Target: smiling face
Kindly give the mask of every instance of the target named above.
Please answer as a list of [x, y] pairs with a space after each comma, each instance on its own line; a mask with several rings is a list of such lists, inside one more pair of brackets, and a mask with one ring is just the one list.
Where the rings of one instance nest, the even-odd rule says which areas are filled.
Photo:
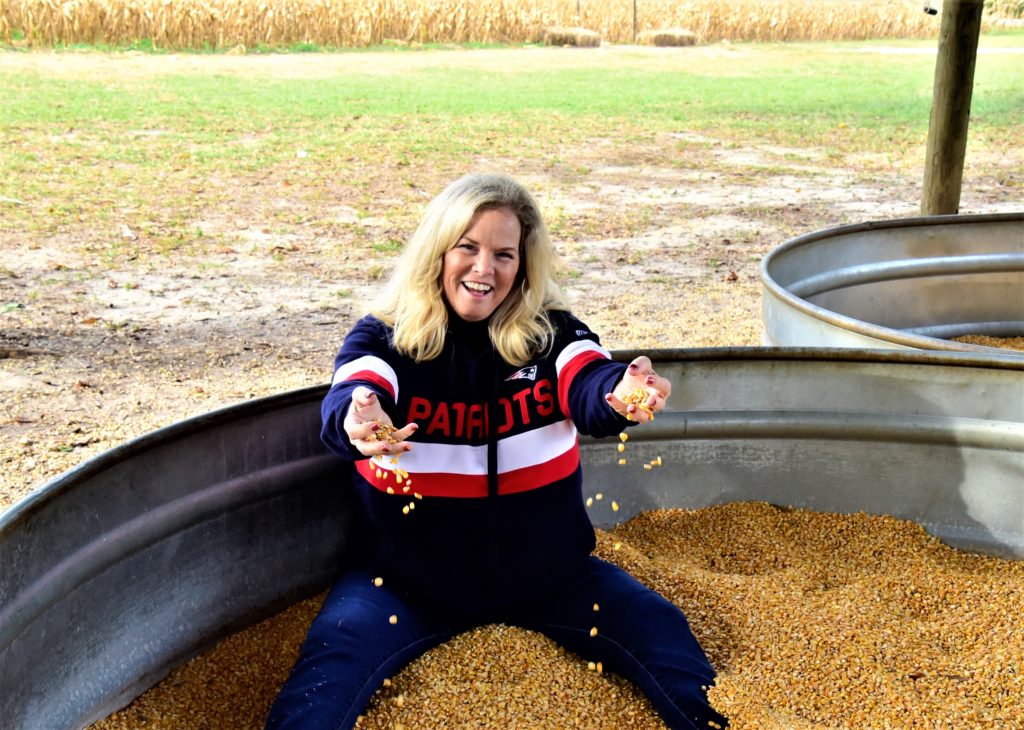
[[518, 218], [510, 208], [504, 207], [478, 211], [454, 247], [444, 255], [442, 273], [443, 291], [449, 305], [463, 320], [475, 322], [487, 319], [507, 297], [514, 285], [521, 261], [520, 250], [521, 227]]

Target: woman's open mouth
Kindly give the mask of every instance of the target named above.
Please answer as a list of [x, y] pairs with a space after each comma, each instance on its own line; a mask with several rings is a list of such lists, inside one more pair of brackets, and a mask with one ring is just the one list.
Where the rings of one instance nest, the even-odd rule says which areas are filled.
[[494, 288], [490, 285], [475, 282], [463, 281], [462, 284], [471, 294], [479, 296], [489, 294]]

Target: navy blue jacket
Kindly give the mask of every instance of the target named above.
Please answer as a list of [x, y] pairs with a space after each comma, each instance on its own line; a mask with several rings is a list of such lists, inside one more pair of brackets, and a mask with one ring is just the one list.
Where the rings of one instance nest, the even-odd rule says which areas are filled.
[[[567, 312], [550, 312], [557, 334], [550, 348], [522, 367], [506, 364], [492, 345], [485, 323], [468, 323], [453, 316], [441, 356], [419, 364], [392, 349], [390, 328], [375, 318], [365, 317], [352, 328], [337, 355], [332, 386], [322, 404], [322, 440], [334, 453], [355, 461], [354, 484], [379, 535], [375, 569], [390, 585], [467, 612], [535, 600], [571, 578], [595, 546], [595, 535], [583, 502], [577, 432], [597, 436], [616, 434], [632, 423], [607, 406], [604, 397], [619, 381], [626, 367], [613, 361], [589, 328]], [[366, 458], [352, 446], [342, 426], [356, 386], [372, 388], [397, 427], [414, 421], [420, 426], [411, 439], [414, 449], [398, 457]], [[410, 475], [399, 484], [396, 466]]]

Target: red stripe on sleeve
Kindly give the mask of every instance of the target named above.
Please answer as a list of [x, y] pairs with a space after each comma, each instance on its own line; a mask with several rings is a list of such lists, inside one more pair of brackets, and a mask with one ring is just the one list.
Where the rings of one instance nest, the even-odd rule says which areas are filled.
[[395, 394], [391, 383], [385, 378], [371, 370], [364, 370], [353, 373], [345, 378], [344, 382], [355, 380], [362, 380], [369, 381], [381, 388], [389, 394], [393, 402], [395, 399]]
[[566, 418], [571, 418], [568, 402], [569, 391], [573, 379], [584, 366], [596, 360], [602, 360], [607, 359], [600, 353], [593, 350], [585, 350], [573, 358], [564, 366], [559, 374], [558, 397], [562, 413]]

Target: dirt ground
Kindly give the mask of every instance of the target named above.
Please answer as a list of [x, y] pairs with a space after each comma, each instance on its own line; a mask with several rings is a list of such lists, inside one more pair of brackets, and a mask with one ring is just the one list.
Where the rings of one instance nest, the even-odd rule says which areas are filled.
[[[252, 246], [223, 247], [196, 257], [166, 257], [155, 266], [126, 260], [99, 262], [68, 234], [40, 240], [13, 233], [0, 242], [0, 511], [62, 472], [109, 448], [154, 429], [226, 405], [328, 380], [334, 353], [365, 299], [379, 287], [389, 260], [373, 271], [336, 253], [331, 226], [303, 223], [284, 229], [265, 227], [248, 180], [222, 181], [221, 200], [238, 200], [236, 205], [205, 210], [187, 224], [208, 232], [229, 231]], [[477, 159], [453, 161], [447, 170], [408, 167], [371, 173], [378, 206], [417, 209], [449, 179], [471, 169], [504, 169], [533, 189], [552, 225], [565, 265], [564, 283], [579, 316], [600, 333], [609, 348], [657, 348], [758, 345], [760, 336], [759, 260], [772, 248], [794, 236], [845, 223], [918, 215], [924, 149], [909, 155], [868, 153], [840, 154], [812, 147], [783, 148], [751, 140], [748, 144], [680, 130], [639, 140], [604, 137], [552, 150], [550, 159]], [[969, 149], [961, 213], [1001, 212], [1020, 209], [1024, 150]], [[345, 199], [343, 190], [332, 202], [335, 220], [347, 217], [376, 237], [395, 219], [354, 216], [358, 201]], [[444, 53], [359, 55], [358, 63], [446, 62]], [[302, 207], [271, 179], [261, 189], [268, 205]], [[311, 62], [310, 56], [278, 57], [275, 73], [302, 72]], [[263, 64], [263, 60], [190, 56], [188, 64]], [[415, 218], [410, 212], [388, 236], [409, 236]], [[682, 148], [690, 157], [685, 165], [673, 164]], [[33, 55], [16, 55], [9, 60], [30, 64]], [[142, 56], [131, 60], [145, 70], [151, 61]], [[0, 215], [18, 201], [0, 201]], [[492, 62], [483, 51], [474, 61]], [[137, 235], [126, 225], [119, 235]], [[470, 55], [453, 53], [463, 64]]]

